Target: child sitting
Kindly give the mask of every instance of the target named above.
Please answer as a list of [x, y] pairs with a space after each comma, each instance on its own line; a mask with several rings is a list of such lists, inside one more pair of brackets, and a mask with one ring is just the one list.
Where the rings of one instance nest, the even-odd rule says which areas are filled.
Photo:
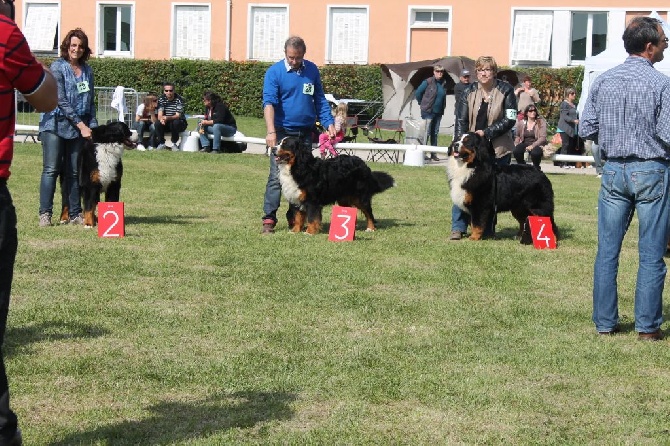
[[335, 138], [331, 140], [327, 133], [322, 133], [319, 137], [319, 147], [321, 158], [325, 160], [326, 154], [327, 149], [333, 157], [338, 156], [338, 152], [335, 150], [334, 145], [342, 141], [346, 130], [347, 104], [341, 101], [337, 106], [334, 115], [334, 122], [336, 134]]

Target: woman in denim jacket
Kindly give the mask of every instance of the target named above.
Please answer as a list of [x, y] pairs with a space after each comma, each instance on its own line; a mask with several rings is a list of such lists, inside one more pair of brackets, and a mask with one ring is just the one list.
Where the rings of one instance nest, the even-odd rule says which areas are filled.
[[83, 223], [78, 178], [78, 157], [85, 139], [91, 137], [91, 127], [97, 127], [96, 112], [94, 104], [94, 80], [92, 68], [86, 62], [91, 54], [86, 34], [79, 28], [69, 31], [60, 46], [60, 58], [54, 61], [50, 67], [58, 86], [58, 105], [53, 111], [42, 114], [39, 127], [43, 150], [43, 168], [40, 185], [39, 225], [43, 227], [51, 225], [54, 195], [57, 177], [63, 175], [61, 188], [63, 208], [60, 219], [61, 224], [69, 223], [78, 224]]

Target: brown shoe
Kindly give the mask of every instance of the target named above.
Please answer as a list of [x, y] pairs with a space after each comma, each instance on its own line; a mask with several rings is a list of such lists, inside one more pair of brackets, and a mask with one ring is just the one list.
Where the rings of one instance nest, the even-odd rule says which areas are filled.
[[657, 341], [663, 339], [663, 333], [660, 328], [654, 332], [648, 333], [641, 333], [643, 332], [638, 333], [638, 339], [640, 340], [653, 341]]
[[274, 221], [270, 219], [265, 219], [267, 220], [263, 220], [263, 225], [262, 229], [261, 234], [271, 234], [275, 232], [274, 227], [275, 229], [275, 223]]
[[463, 235], [464, 234], [460, 231], [452, 231], [449, 240], [461, 240]]

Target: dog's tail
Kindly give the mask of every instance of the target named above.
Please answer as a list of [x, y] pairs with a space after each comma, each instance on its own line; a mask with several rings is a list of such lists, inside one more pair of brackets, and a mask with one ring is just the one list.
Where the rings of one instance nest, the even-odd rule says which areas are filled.
[[372, 174], [373, 177], [377, 186], [376, 190], [374, 190], [374, 193], [379, 193], [384, 191], [396, 185], [394, 180], [392, 176], [384, 172], [378, 171], [373, 171]]

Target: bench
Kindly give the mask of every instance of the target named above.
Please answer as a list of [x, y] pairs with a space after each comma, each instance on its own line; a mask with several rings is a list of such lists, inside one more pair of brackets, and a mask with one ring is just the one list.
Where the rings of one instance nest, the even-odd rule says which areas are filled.
[[[179, 150], [189, 152], [199, 152], [199, 140], [200, 134], [196, 131], [185, 131], [180, 134]], [[234, 136], [230, 137], [221, 137], [221, 142], [232, 142], [236, 144], [239, 152], [246, 150], [246, 143], [242, 142], [236, 142], [234, 138], [244, 137], [244, 135], [238, 130]], [[207, 134], [208, 139], [213, 140], [213, 134]]]

